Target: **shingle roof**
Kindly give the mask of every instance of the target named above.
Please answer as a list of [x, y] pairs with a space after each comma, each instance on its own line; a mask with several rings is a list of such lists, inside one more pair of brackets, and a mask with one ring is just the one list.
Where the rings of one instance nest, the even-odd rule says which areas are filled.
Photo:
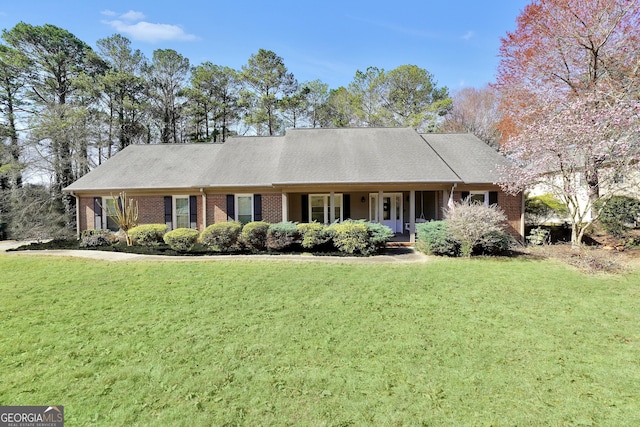
[[427, 142], [440, 156], [452, 170], [454, 170], [464, 183], [493, 183], [499, 180], [498, 174], [496, 170], [499, 165], [506, 165], [507, 160], [495, 150], [481, 141], [472, 134], [422, 134], [422, 136]]
[[213, 187], [256, 187], [303, 184], [396, 183], [492, 183], [496, 181], [495, 166], [506, 161], [500, 154], [471, 134], [419, 134], [411, 128], [345, 128], [339, 129], [291, 129], [281, 137], [233, 137], [223, 144], [184, 144], [136, 145], [130, 146], [66, 188], [65, 191], [101, 191]]
[[412, 128], [349, 128], [347, 129], [294, 129], [287, 131], [278, 170], [277, 184], [329, 183], [382, 183], [405, 182], [460, 182], [459, 178], [437, 155]]

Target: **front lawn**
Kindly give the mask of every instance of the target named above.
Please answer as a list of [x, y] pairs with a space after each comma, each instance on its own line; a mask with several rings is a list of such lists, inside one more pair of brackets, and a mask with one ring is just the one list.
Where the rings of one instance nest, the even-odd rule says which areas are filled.
[[639, 425], [640, 413], [640, 272], [613, 276], [587, 276], [557, 262], [516, 259], [435, 259], [424, 264], [366, 264], [270, 261], [110, 262], [31, 255], [0, 254], [0, 373], [0, 405], [64, 405], [67, 425], [317, 425]]

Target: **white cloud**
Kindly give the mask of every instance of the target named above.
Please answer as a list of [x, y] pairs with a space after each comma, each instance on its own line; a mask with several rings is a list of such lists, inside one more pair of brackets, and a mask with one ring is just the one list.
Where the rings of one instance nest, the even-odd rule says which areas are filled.
[[145, 16], [142, 12], [131, 10], [129, 10], [129, 11], [121, 15], [120, 14], [120, 18], [126, 20], [124, 21], [129, 21], [134, 22], [144, 20]]
[[475, 35], [476, 35], [474, 31], [468, 31], [460, 38], [464, 40], [469, 40], [475, 37]]
[[109, 16], [114, 17], [112, 16], [117, 16], [117, 14], [116, 12], [111, 10], [106, 9], [100, 12], [102, 15]]
[[[154, 23], [143, 21], [145, 15], [138, 11], [131, 10], [117, 17], [119, 18], [102, 22], [114, 28], [117, 32], [130, 37], [134, 40], [137, 40], [151, 43], [155, 43], [161, 41], [191, 41], [199, 39], [195, 35], [186, 33], [180, 26], [170, 24]], [[106, 10], [100, 13], [109, 16], [115, 16], [119, 14]]]

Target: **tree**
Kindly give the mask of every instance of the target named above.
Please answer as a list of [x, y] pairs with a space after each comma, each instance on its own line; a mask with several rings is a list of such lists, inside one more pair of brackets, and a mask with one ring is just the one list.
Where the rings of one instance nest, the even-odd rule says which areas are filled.
[[[525, 8], [517, 20], [517, 29], [502, 40], [496, 87], [500, 93], [501, 109], [504, 114], [501, 124], [502, 133], [509, 139], [506, 150], [519, 167], [503, 184], [512, 190], [538, 182], [544, 182], [554, 188], [557, 196], [567, 204], [572, 216], [572, 241], [577, 247], [591, 219], [598, 217], [598, 211], [594, 209], [605, 186], [601, 180], [612, 172], [625, 175], [629, 171], [637, 154], [636, 127], [638, 91], [640, 87], [640, 54], [637, 48], [640, 37], [640, 6], [636, 0], [603, 0], [596, 2], [585, 2], [578, 0], [536, 0]], [[588, 201], [584, 204], [578, 202], [576, 179], [583, 180], [586, 185]]]
[[[637, 167], [640, 156], [640, 102], [633, 100], [608, 100], [604, 94], [596, 93], [588, 97], [576, 98], [562, 106], [549, 103], [545, 115], [538, 110], [539, 118], [524, 126], [518, 136], [510, 138], [504, 148], [514, 162], [512, 166], [502, 170], [503, 176], [501, 186], [507, 191], [515, 193], [540, 185], [560, 199], [567, 207], [571, 221], [572, 233], [571, 241], [574, 246], [579, 246], [585, 233], [600, 214], [613, 192], [600, 193], [599, 189], [613, 188], [615, 180]], [[595, 197], [588, 179], [597, 180], [597, 197]]]
[[170, 49], [159, 49], [154, 51], [151, 63], [144, 66], [143, 71], [148, 83], [149, 98], [154, 116], [160, 120], [160, 143], [176, 143], [183, 142], [179, 129], [183, 104], [182, 94], [185, 88], [187, 75], [189, 71], [189, 60], [174, 50]]
[[247, 65], [242, 66], [241, 77], [250, 90], [244, 94], [244, 103], [248, 113], [245, 119], [249, 125], [254, 126], [257, 134], [276, 135], [282, 130], [282, 120], [277, 114], [279, 105], [282, 99], [294, 93], [297, 89], [297, 82], [292, 73], [289, 73], [282, 58], [271, 51], [259, 49], [258, 53], [250, 56]]
[[53, 168], [53, 183], [52, 188], [55, 199], [61, 200], [66, 219], [66, 226], [75, 229], [75, 197], [69, 194], [63, 194], [62, 189], [69, 185], [79, 177], [74, 171], [84, 172], [85, 168], [75, 168], [74, 159], [86, 159], [86, 147], [78, 144], [66, 130], [66, 120], [75, 115], [68, 115], [74, 109], [72, 105], [78, 92], [77, 82], [81, 75], [99, 72], [99, 65], [89, 46], [69, 32], [52, 25], [36, 26], [20, 23], [8, 31], [4, 29], [2, 37], [8, 44], [26, 58], [26, 81], [31, 99], [35, 109], [32, 122], [35, 129], [41, 131], [48, 126], [41, 126], [40, 118], [48, 120], [54, 117], [58, 124], [57, 131], [51, 134], [40, 132], [33, 133], [39, 143], [47, 146]]
[[413, 65], [402, 65], [382, 75], [383, 97], [383, 106], [389, 113], [391, 120], [390, 125], [395, 126], [412, 127], [421, 131], [432, 131], [436, 129], [440, 119], [450, 110], [452, 102], [446, 87], [437, 88], [433, 75], [426, 70]]
[[[147, 61], [141, 51], [132, 49], [130, 40], [118, 33], [110, 37], [97, 41], [98, 52], [109, 68], [100, 79], [101, 97], [106, 110], [108, 127], [107, 140], [107, 158], [111, 157], [113, 145], [119, 152], [145, 134], [145, 126], [143, 122], [144, 92], [147, 84], [141, 76], [142, 68]], [[103, 153], [99, 153], [99, 163]]]
[[454, 94], [452, 107], [445, 117], [443, 124], [443, 131], [450, 132], [458, 132], [471, 133], [491, 146], [497, 148], [501, 139], [501, 135], [499, 130], [500, 116], [498, 97], [497, 93], [493, 87], [487, 86], [481, 89], [471, 88], [473, 87], [464, 88]]
[[346, 87], [340, 87], [337, 89], [333, 89], [329, 92], [329, 96], [326, 103], [326, 116], [323, 117], [322, 125], [325, 127], [337, 127], [339, 128], [352, 126], [355, 115], [350, 93]]
[[216, 65], [206, 62], [193, 68], [191, 75], [191, 86], [186, 93], [190, 100], [192, 117], [194, 124], [194, 137], [196, 141], [226, 141], [230, 127], [238, 117], [238, 102], [241, 85], [237, 71], [228, 67]]
[[368, 67], [366, 71], [357, 70], [353, 81], [348, 85], [348, 90], [355, 117], [354, 118], [357, 127], [369, 127], [384, 126], [388, 123], [390, 115], [388, 111], [383, 108], [383, 89], [384, 70], [373, 67]]

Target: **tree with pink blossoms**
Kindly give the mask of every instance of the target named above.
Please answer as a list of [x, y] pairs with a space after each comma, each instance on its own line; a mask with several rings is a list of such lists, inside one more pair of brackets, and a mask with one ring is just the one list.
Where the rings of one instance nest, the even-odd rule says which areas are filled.
[[502, 169], [501, 186], [508, 192], [515, 193], [540, 186], [560, 199], [568, 207], [572, 233], [572, 244], [577, 245], [581, 242], [585, 232], [598, 217], [605, 203], [614, 193], [600, 190], [621, 187], [614, 181], [637, 171], [640, 160], [640, 102], [635, 100], [611, 98], [605, 94], [594, 92], [559, 105], [549, 102], [545, 110], [536, 112], [538, 118], [523, 126], [519, 134], [509, 139], [502, 149], [513, 162], [512, 166]]

